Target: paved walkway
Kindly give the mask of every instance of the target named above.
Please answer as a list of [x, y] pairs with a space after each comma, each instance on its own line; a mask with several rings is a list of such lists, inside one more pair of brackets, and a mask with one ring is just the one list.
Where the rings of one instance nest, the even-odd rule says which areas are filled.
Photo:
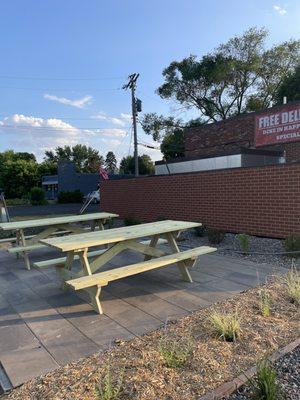
[[[0, 359], [2, 366], [14, 387], [30, 379], [46, 373], [69, 362], [105, 349], [117, 339], [126, 340], [153, 330], [161, 326], [165, 320], [181, 317], [217, 301], [221, 301], [265, 280], [266, 276], [274, 271], [270, 265], [253, 263], [213, 254], [199, 258], [196, 267], [192, 270], [193, 284], [182, 282], [176, 267], [167, 267], [111, 283], [103, 292], [103, 305], [105, 314], [100, 316], [93, 311], [90, 305], [81, 300], [74, 292], [63, 292], [59, 287], [54, 269], [26, 271], [22, 262], [2, 249], [0, 253]], [[124, 264], [126, 258], [133, 262], [140, 259], [137, 254], [127, 252], [116, 257], [111, 266]], [[34, 254], [34, 260], [49, 258], [58, 255], [52, 250], [44, 249]], [[276, 269], [276, 273], [285, 271]]]

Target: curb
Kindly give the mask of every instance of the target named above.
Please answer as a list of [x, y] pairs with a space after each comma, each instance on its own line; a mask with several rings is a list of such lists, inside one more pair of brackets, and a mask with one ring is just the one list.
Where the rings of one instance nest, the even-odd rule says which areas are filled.
[[[256, 371], [256, 367], [251, 367], [246, 371], [235, 378], [232, 381], [226, 382], [212, 391], [197, 399], [200, 400], [221, 400], [222, 398], [230, 395], [242, 386], [251, 378], [255, 375]], [[293, 350], [300, 345], [300, 338], [287, 345], [282, 348], [278, 349], [268, 358], [273, 362], [285, 355], [289, 353]]]

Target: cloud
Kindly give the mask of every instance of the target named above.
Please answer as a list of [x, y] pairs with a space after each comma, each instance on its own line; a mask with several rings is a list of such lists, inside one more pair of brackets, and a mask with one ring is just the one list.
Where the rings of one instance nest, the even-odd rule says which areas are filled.
[[276, 12], [280, 15], [282, 16], [286, 14], [287, 14], [287, 10], [284, 8], [278, 5], [273, 5], [273, 8], [275, 11]]
[[124, 127], [130, 122], [131, 122], [131, 117], [129, 114], [123, 113], [120, 114], [120, 117], [110, 116], [103, 112], [99, 112], [99, 113], [93, 116], [91, 116], [92, 119], [96, 119], [105, 121], [113, 124], [116, 125]]
[[109, 128], [105, 129], [99, 130], [99, 134], [100, 133], [105, 136], [112, 137], [119, 137], [121, 138], [126, 136], [126, 131], [121, 129], [113, 128]]
[[25, 151], [34, 152], [40, 159], [45, 150], [53, 149], [58, 146], [72, 145], [72, 146], [78, 143], [87, 144], [90, 137], [95, 135], [95, 132], [87, 130], [81, 130], [59, 119], [53, 118], [47, 119], [39, 118], [32, 116], [27, 116], [20, 114], [14, 114], [13, 116], [7, 117], [0, 121], [0, 126], [1, 142], [7, 142], [9, 148], [12, 148], [17, 151]]
[[55, 101], [59, 103], [72, 106], [78, 108], [84, 108], [86, 105], [91, 103], [92, 97], [93, 96], [87, 95], [79, 99], [73, 99], [75, 100], [68, 99], [64, 97], [60, 97], [53, 95], [48, 94], [44, 94], [44, 98], [50, 100]]

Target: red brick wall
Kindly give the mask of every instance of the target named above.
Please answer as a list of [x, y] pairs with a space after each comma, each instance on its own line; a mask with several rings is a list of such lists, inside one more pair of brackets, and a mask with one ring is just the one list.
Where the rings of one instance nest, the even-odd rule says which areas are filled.
[[284, 237], [291, 233], [300, 233], [300, 163], [287, 165], [271, 166], [255, 168], [243, 168], [162, 176], [157, 176], [133, 179], [106, 181], [101, 184], [101, 209], [107, 211], [118, 213], [121, 217], [132, 216], [140, 217], [145, 221], [152, 221], [161, 216], [171, 219], [199, 221], [210, 227], [215, 227], [233, 232], [243, 232], [256, 235], [275, 237]]
[[[255, 120], [256, 113], [251, 113], [249, 114], [244, 114], [221, 121], [196, 127], [188, 128], [185, 132], [185, 156], [189, 158], [207, 156], [218, 154], [227, 151], [236, 150], [245, 147], [255, 148], [254, 138]], [[286, 150], [286, 161], [291, 162], [300, 161], [300, 142], [296, 142], [294, 143], [287, 143], [275, 146], [266, 146], [258, 147], [258, 149], [281, 150]], [[280, 108], [285, 106], [275, 106], [274, 109]]]

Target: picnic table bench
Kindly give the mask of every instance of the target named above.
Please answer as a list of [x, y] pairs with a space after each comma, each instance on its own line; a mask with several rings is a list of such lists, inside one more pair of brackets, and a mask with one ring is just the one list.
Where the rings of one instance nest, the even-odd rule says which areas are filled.
[[[198, 256], [216, 251], [218, 249], [207, 246], [203, 246], [184, 251], [180, 251], [176, 242], [178, 233], [187, 229], [201, 226], [201, 223], [168, 220], [157, 222], [118, 228], [103, 231], [91, 232], [69, 236], [51, 238], [39, 240], [44, 244], [67, 253], [64, 263], [55, 262], [51, 264], [56, 267], [64, 287], [69, 286], [76, 290], [85, 290], [89, 295], [93, 307], [98, 313], [103, 314], [100, 298], [101, 288], [114, 280], [119, 279], [176, 263], [184, 281], [193, 282], [188, 268], [193, 266]], [[101, 272], [96, 272], [121, 252], [128, 249], [141, 253], [145, 256], [143, 261]], [[88, 252], [92, 248], [109, 244], [109, 248], [100, 251], [100, 253]], [[155, 247], [163, 240], [169, 246], [169, 252]], [[79, 271], [72, 270], [75, 259], [79, 259], [81, 266]], [[140, 239], [151, 237], [147, 242]]]
[[[68, 233], [76, 234], [86, 232], [85, 228], [75, 225], [76, 223], [89, 222], [92, 232], [98, 226], [100, 230], [103, 230], [105, 221], [118, 216], [119, 215], [115, 214], [104, 212], [97, 213], [93, 213], [87, 214], [44, 218], [18, 221], [12, 222], [0, 223], [0, 230], [7, 231], [16, 231], [15, 246], [9, 249], [8, 252], [20, 255], [24, 258], [25, 264], [28, 270], [30, 269], [30, 262], [28, 253], [34, 250], [44, 247], [44, 245], [38, 240], [52, 237], [50, 236]], [[40, 233], [25, 237], [24, 230], [28, 228], [44, 228]]]

